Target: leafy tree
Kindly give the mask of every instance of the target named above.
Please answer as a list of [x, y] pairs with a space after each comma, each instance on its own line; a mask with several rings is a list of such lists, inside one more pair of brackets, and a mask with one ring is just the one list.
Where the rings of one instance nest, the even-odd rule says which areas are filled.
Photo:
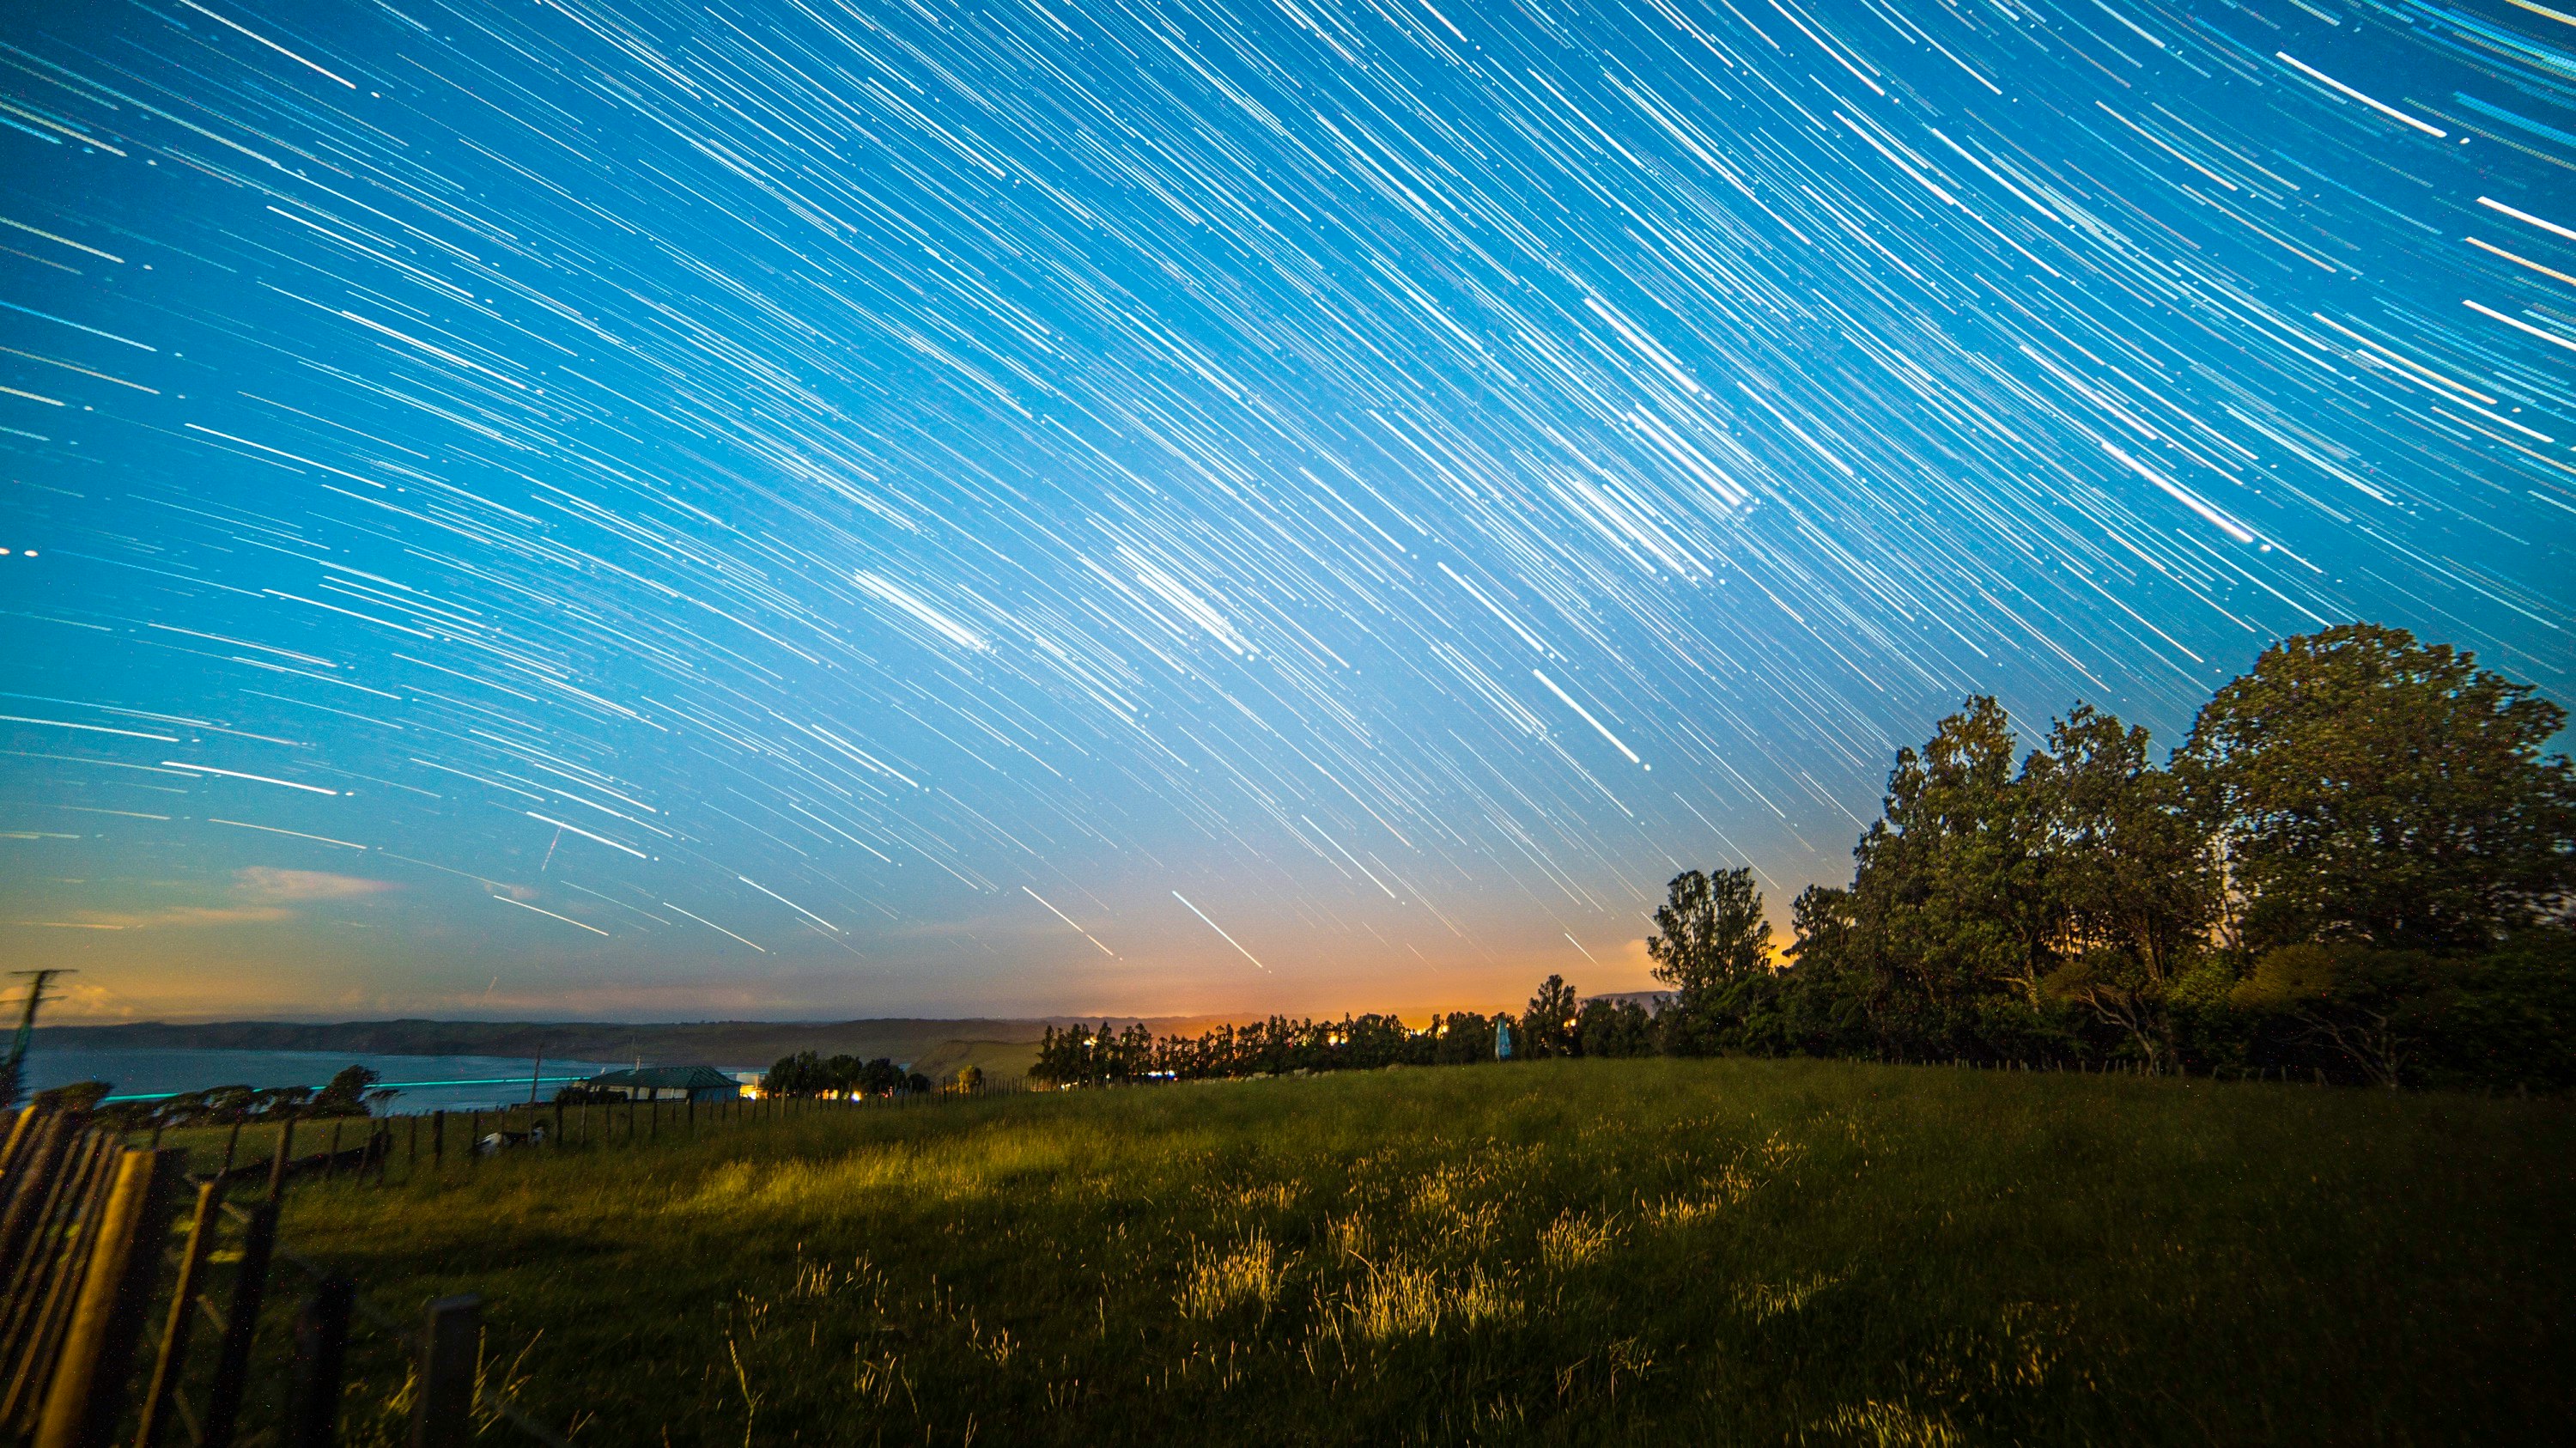
[[1575, 1027], [1578, 1010], [1575, 990], [1557, 973], [1546, 977], [1530, 1000], [1522, 1019], [1515, 1054], [1530, 1057], [1567, 1056], [1577, 1054], [1578, 1040]]
[[353, 1064], [338, 1072], [313, 1098], [304, 1114], [317, 1117], [339, 1117], [368, 1115], [368, 1089], [381, 1079], [380, 1073], [361, 1065]]
[[2461, 963], [2454, 990], [2447, 994], [2437, 1035], [2419, 1055], [2426, 1084], [2481, 1084], [2530, 1090], [2565, 1090], [2576, 1085], [2576, 930], [2544, 928], [2522, 933], [2495, 952]]
[[1655, 1047], [1653, 1017], [1634, 1000], [1611, 1001], [1597, 997], [1583, 1003], [1574, 1028], [1577, 1054], [1588, 1057], [1629, 1057], [1653, 1054]]
[[2016, 786], [2030, 795], [2047, 864], [2040, 873], [2055, 934], [2049, 945], [2056, 965], [2045, 983], [2053, 994], [2081, 1005], [2129, 1038], [2152, 1070], [2172, 1065], [2177, 1051], [2166, 997], [2174, 979], [2204, 957], [2220, 903], [2219, 876], [2209, 823], [2192, 810], [2180, 779], [2148, 762], [2148, 731], [2124, 727], [2117, 718], [2081, 704], [2054, 726], [2047, 748], [2031, 755]]
[[2576, 879], [2576, 774], [2564, 755], [2543, 757], [2539, 749], [2565, 724], [2565, 711], [2446, 645], [2423, 646], [2404, 630], [2355, 623], [2285, 640], [2262, 653], [2250, 672], [2220, 689], [2200, 714], [2180, 760], [2199, 802], [2224, 834], [2230, 883], [2243, 903], [2243, 943], [2253, 955], [2311, 940], [2355, 941], [2386, 949], [2483, 950], [2518, 929], [2567, 914]]
[[2255, 1012], [2279, 1015], [2294, 1026], [2294, 1041], [2319, 1046], [2373, 1084], [2395, 1090], [2405, 1082], [2414, 1054], [2452, 984], [2444, 960], [2419, 950], [2384, 951], [2347, 941], [2295, 944], [2268, 952], [2232, 994], [2235, 1004]]
[[1434, 1060], [1441, 1064], [1471, 1064], [1493, 1060], [1496, 1040], [1495, 1020], [1475, 1013], [1453, 1012], [1442, 1018], [1437, 1025]]
[[1918, 1015], [1949, 1023], [1976, 1016], [1980, 1005], [2000, 995], [2038, 1006], [2042, 982], [2050, 972], [2058, 912], [2049, 890], [2043, 826], [2032, 793], [2015, 788], [2013, 758], [2016, 742], [2007, 714], [1992, 697], [1975, 696], [1956, 714], [1944, 719], [1922, 751], [1901, 749], [1890, 776], [1883, 817], [1860, 840], [1850, 897], [1853, 954]]
[[1723, 1044], [1731, 987], [1768, 971], [1770, 951], [1762, 898], [1748, 868], [1717, 872], [1685, 871], [1668, 882], [1668, 900], [1655, 914], [1657, 933], [1646, 942], [1655, 980], [1672, 987], [1675, 995], [1662, 1017], [1666, 1048], [1676, 1054], [1707, 1054]]
[[776, 1097], [816, 1096], [829, 1087], [829, 1072], [815, 1051], [807, 1050], [780, 1059], [763, 1075], [761, 1088], [764, 1095]]

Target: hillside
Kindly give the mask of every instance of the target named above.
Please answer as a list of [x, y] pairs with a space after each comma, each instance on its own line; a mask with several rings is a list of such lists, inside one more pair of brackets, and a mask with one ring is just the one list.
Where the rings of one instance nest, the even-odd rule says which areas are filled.
[[[2542, 1441], [2566, 1420], [2576, 1117], [2563, 1101], [1824, 1062], [1615, 1060], [1486, 1065], [891, 1104], [575, 1119], [571, 1145], [364, 1187], [323, 1183], [291, 1195], [286, 1240], [389, 1305], [471, 1290], [489, 1298], [490, 1351], [520, 1403], [589, 1443], [1301, 1443], [1789, 1442], [1851, 1444]], [[399, 1349], [380, 1337], [365, 1344], [343, 1442], [398, 1437]]]

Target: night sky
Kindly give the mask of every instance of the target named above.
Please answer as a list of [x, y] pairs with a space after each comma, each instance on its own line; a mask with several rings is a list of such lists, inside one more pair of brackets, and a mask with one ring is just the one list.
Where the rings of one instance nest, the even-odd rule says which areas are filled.
[[1844, 877], [1893, 753], [1972, 692], [1997, 693], [2033, 735], [2080, 697], [2177, 740], [2199, 702], [2275, 637], [2362, 617], [2459, 644], [2564, 701], [2576, 647], [2576, 16], [2534, 3], [1744, 0], [1196, 3], [84, 0], [8, 6], [0, 35], [0, 956], [74, 967], [69, 1014], [646, 1016], [1498, 1007], [1553, 969], [1588, 989], [1639, 989], [1648, 912], [1676, 868], [1753, 866], [1772, 901]]

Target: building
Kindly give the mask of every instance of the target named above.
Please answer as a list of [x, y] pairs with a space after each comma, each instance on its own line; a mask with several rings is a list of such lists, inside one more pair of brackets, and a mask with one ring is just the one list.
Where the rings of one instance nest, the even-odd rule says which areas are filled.
[[583, 1085], [586, 1091], [622, 1096], [635, 1101], [716, 1101], [737, 1099], [740, 1093], [737, 1080], [718, 1069], [705, 1065], [665, 1066], [612, 1071], [588, 1079]]

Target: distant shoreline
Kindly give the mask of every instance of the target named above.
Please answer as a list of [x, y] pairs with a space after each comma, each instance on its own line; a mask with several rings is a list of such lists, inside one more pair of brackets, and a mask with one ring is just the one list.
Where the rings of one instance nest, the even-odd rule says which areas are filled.
[[[327, 1022], [259, 1020], [46, 1025], [35, 1031], [35, 1045], [64, 1049], [186, 1049], [345, 1052], [408, 1055], [556, 1055], [612, 1060], [635, 1057], [773, 1060], [796, 1053], [885, 1055], [932, 1041], [1034, 1046], [1048, 1027], [1142, 1024], [1158, 1033], [1195, 1032], [1230, 1022], [1243, 1025], [1264, 1019], [1262, 1012], [1153, 1016], [1084, 1014], [1007, 1018], [886, 1017], [822, 1021], [727, 1020], [683, 1022], [527, 1021], [400, 1018]], [[1664, 992], [1641, 991], [1605, 995], [1656, 1008]]]
[[241, 1021], [190, 1023], [154, 1022], [38, 1027], [36, 1049], [154, 1049], [331, 1052], [383, 1055], [536, 1057], [540, 1055], [616, 1061], [641, 1056], [662, 1060], [773, 1060], [808, 1049], [823, 1054], [905, 1055], [938, 1042], [970, 1040], [1012, 1045], [1036, 1043], [1048, 1023], [1042, 1020], [884, 1018], [825, 1022], [724, 1021], [681, 1023], [450, 1021], [419, 1019], [325, 1022]]
[[[1257, 1022], [1259, 1015], [865, 1018], [836, 1021], [548, 1022], [406, 1018], [328, 1022], [261, 1020], [50, 1025], [37, 1028], [33, 1046], [43, 1050], [188, 1050], [338, 1053], [352, 1055], [550, 1058], [666, 1064], [770, 1063], [802, 1052], [913, 1061], [932, 1074], [974, 1063], [993, 1075], [1017, 1075], [1033, 1062], [1041, 1036], [1051, 1026], [1125, 1027], [1140, 1023], [1159, 1034], [1199, 1032], [1223, 1024]], [[1661, 993], [1637, 992], [1608, 999], [1638, 998], [1643, 1005]]]

